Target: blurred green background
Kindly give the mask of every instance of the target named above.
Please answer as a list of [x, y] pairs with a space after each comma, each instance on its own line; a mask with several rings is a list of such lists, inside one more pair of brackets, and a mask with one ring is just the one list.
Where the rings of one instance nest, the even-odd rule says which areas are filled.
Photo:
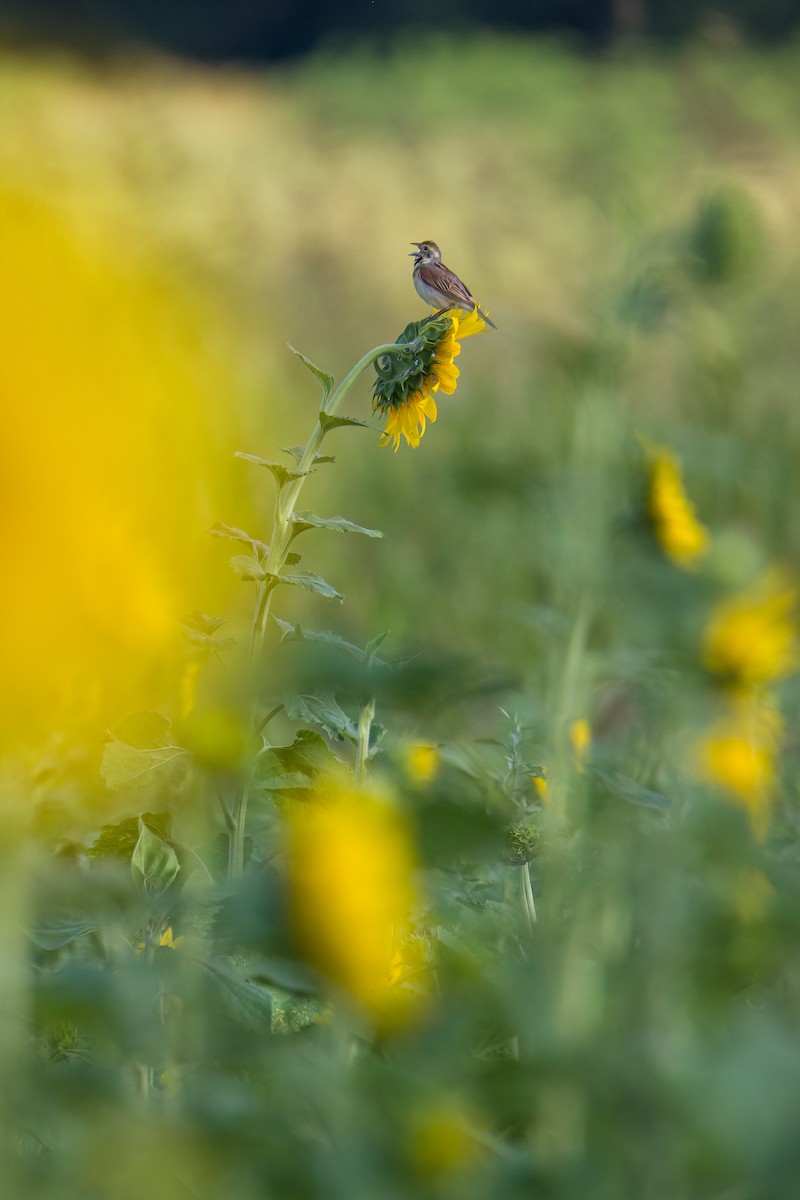
[[[800, 183], [800, 48], [748, 46], [740, 23], [696, 21], [698, 36], [676, 47], [619, 42], [597, 56], [534, 37], [411, 31], [375, 48], [339, 46], [266, 68], [195, 64], [135, 51], [90, 64], [57, 51], [4, 53], [0, 78], [0, 180], [8, 282], [0, 310], [9, 345], [0, 377], [10, 402], [3, 476], [11, 515], [4, 537], [11, 583], [1, 602], [12, 665], [6, 678], [1, 1003], [4, 1161], [11, 1196], [87, 1200], [114, 1197], [537, 1197], [570, 1200], [784, 1200], [799, 1189], [797, 690], [789, 657], [762, 701], [783, 713], [768, 840], [692, 773], [694, 740], [732, 700], [703, 664], [703, 631], [715, 601], [751, 584], [770, 564], [796, 565]], [[184, 665], [176, 620], [192, 607], [227, 618], [223, 632], [246, 641], [252, 598], [228, 567], [228, 546], [203, 532], [217, 519], [268, 539], [274, 498], [269, 475], [233, 458], [236, 449], [267, 457], [306, 439], [317, 413], [317, 384], [285, 346], [290, 342], [339, 379], [362, 354], [425, 314], [411, 284], [409, 242], [433, 238], [499, 327], [462, 345], [459, 385], [416, 451], [379, 449], [378, 428], [335, 431], [326, 445], [338, 458], [308, 481], [304, 505], [383, 530], [383, 541], [305, 534], [304, 563], [346, 593], [343, 608], [283, 588], [276, 615], [363, 643], [387, 630], [386, 657], [415, 656], [396, 682], [378, 682], [378, 719], [387, 725], [385, 766], [416, 822], [426, 901], [420, 936], [435, 947], [438, 999], [427, 1023], [385, 1043], [331, 1015], [299, 976], [261, 963], [288, 957], [271, 783], [253, 797], [251, 871], [205, 897], [132, 895], [129, 868], [85, 857], [100, 824], [145, 811], [171, 813], [179, 855], [200, 849], [219, 876], [215, 792], [231, 785], [228, 762], [133, 790], [100, 773], [104, 734], [137, 707], [179, 714]], [[713, 546], [699, 571], [682, 571], [664, 554], [646, 521], [646, 444], [671, 446]], [[324, 658], [305, 662], [282, 651], [261, 691], [364, 688], [364, 677]], [[520, 863], [497, 849], [514, 820], [542, 827], [542, 844], [531, 866], [541, 922], [531, 938], [518, 901]], [[236, 653], [205, 668], [200, 698], [242, 704]], [[422, 741], [439, 746], [441, 772], [428, 792], [403, 773], [402, 746]], [[137, 954], [139, 933], [168, 919], [190, 945]], [[347, 398], [347, 414], [370, 419], [369, 378]], [[589, 763], [569, 737], [577, 719], [592, 725]], [[291, 742], [295, 725], [280, 715], [273, 737]]]

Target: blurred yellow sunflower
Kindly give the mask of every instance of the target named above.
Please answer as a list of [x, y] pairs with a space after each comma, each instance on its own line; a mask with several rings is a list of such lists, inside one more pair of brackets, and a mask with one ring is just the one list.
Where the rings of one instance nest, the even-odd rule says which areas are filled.
[[687, 570], [693, 569], [701, 556], [708, 550], [710, 539], [709, 531], [697, 518], [694, 506], [685, 492], [680, 464], [669, 450], [660, 446], [649, 447], [650, 470], [647, 510], [656, 538], [667, 556], [678, 566]]

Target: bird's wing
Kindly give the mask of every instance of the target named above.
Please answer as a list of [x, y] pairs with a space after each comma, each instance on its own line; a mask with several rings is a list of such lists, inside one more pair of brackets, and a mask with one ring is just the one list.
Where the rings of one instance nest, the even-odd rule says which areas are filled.
[[462, 304], [471, 309], [475, 307], [475, 302], [469, 290], [449, 269], [438, 263], [430, 263], [419, 267], [419, 274], [424, 283], [450, 298], [456, 304]]

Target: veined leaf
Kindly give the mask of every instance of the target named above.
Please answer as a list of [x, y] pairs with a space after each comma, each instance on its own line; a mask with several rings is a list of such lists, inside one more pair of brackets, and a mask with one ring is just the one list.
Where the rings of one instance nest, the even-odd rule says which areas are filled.
[[269, 552], [269, 547], [258, 539], [252, 537], [244, 531], [217, 521], [208, 531], [212, 536], [236, 541], [248, 546], [257, 554], [265, 554]]
[[89, 859], [113, 858], [129, 862], [137, 843], [140, 831], [139, 824], [141, 819], [154, 832], [165, 840], [171, 841], [172, 815], [167, 812], [152, 813], [147, 812], [135, 817], [127, 818], [118, 823], [104, 825], [87, 852]]
[[335, 699], [331, 696], [314, 696], [307, 695], [296, 697], [286, 704], [287, 715], [293, 719], [304, 721], [321, 726], [331, 736], [356, 742], [358, 735], [356, 724], [350, 719]]
[[314, 375], [322, 385], [323, 391], [323, 397], [326, 401], [332, 390], [334, 383], [334, 379], [333, 375], [319, 368], [309, 359], [305, 355], [290, 344], [288, 344], [290, 349], [304, 364]]
[[306, 471], [300, 472], [290, 470], [280, 463], [276, 463], [244, 452], [236, 452], [236, 457], [267, 469], [272, 473], [281, 488], [288, 482], [302, 478], [311, 472]]
[[331, 631], [313, 631], [304, 629], [299, 623], [292, 623], [281, 619], [273, 614], [273, 619], [279, 626], [283, 634], [282, 642], [297, 641], [303, 641], [323, 643], [332, 646], [345, 652], [360, 661], [372, 662], [380, 666], [389, 666], [388, 661], [378, 657], [370, 648], [380, 646], [389, 634], [382, 634], [367, 645], [366, 650], [359, 647], [336, 634]]
[[354, 418], [338, 417], [321, 411], [318, 418], [323, 431], [327, 433], [331, 429], [348, 426], [370, 428], [369, 423]]
[[167, 717], [156, 711], [147, 710], [128, 715], [114, 727], [113, 733], [116, 738], [130, 746], [139, 749], [162, 749], [173, 745], [171, 734], [171, 723]]
[[200, 964], [215, 980], [219, 987], [221, 999], [230, 1016], [249, 1029], [258, 1030], [269, 1030], [271, 1024], [272, 1008], [272, 999], [269, 991], [245, 979], [233, 963], [221, 957], [203, 959]]
[[212, 637], [225, 622], [225, 618], [212, 616], [196, 610], [182, 618], [182, 625], [186, 628], [191, 628], [207, 636]]
[[135, 790], [145, 788], [157, 783], [163, 786], [179, 786], [190, 766], [190, 759], [187, 751], [181, 747], [173, 745], [143, 749], [135, 747], [114, 737], [106, 746], [103, 754], [101, 772], [107, 785], [114, 790], [125, 787]]
[[94, 930], [97, 926], [83, 915], [65, 912], [60, 915], [53, 915], [34, 928], [26, 930], [27, 936], [35, 945], [44, 950], [50, 951], [62, 948], [79, 937]]
[[290, 520], [297, 534], [309, 528], [322, 528], [344, 533], [357, 533], [373, 538], [381, 538], [385, 535], [380, 531], [360, 526], [340, 516], [322, 518], [311, 512], [296, 510]]
[[267, 578], [267, 571], [255, 557], [251, 555], [233, 555], [230, 560], [231, 566], [237, 575], [244, 581], [253, 581], [260, 582]]
[[320, 577], [310, 572], [302, 572], [291, 575], [274, 575], [269, 577], [277, 582], [299, 587], [305, 590], [318, 594], [327, 598], [343, 601], [343, 595]]
[[166, 840], [148, 826], [140, 815], [139, 822], [139, 837], [131, 859], [131, 872], [134, 879], [148, 895], [160, 895], [172, 884], [181, 868], [175, 850]]

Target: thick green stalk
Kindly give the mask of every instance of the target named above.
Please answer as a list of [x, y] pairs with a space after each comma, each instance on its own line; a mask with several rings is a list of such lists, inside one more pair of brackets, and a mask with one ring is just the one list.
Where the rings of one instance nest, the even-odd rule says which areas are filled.
[[369, 755], [370, 736], [375, 712], [375, 701], [371, 700], [362, 707], [359, 717], [356, 750], [355, 777], [357, 783], [363, 783], [366, 773], [366, 767]]
[[[269, 576], [277, 576], [284, 565], [291, 541], [291, 521], [302, 486], [327, 433], [323, 418], [334, 415], [344, 398], [366, 368], [377, 359], [385, 355], [409, 352], [410, 346], [391, 343], [375, 347], [360, 359], [328, 397], [296, 468], [297, 478], [293, 480], [280, 495], [277, 506], [272, 542], [266, 565]], [[269, 589], [260, 608], [254, 646], [254, 657], [258, 656], [262, 648], [270, 614], [272, 590], [268, 580], [266, 585]]]
[[[279, 492], [276, 504], [272, 541], [265, 566], [267, 577], [257, 594], [251, 645], [252, 660], [257, 663], [262, 652], [270, 615], [272, 593], [276, 585], [275, 580], [284, 566], [292, 539], [291, 521], [304, 481], [311, 469], [328, 431], [324, 418], [335, 414], [344, 398], [367, 367], [382, 356], [397, 354], [406, 355], [414, 349], [413, 345], [392, 343], [373, 348], [358, 361], [325, 400], [316, 424], [306, 444], [295, 470], [297, 477]], [[250, 784], [247, 780], [229, 810], [229, 850], [228, 873], [231, 878], [243, 872], [246, 813]], [[374, 708], [373, 703], [366, 728], [365, 740], [363, 746], [360, 726], [357, 769], [363, 775], [369, 748], [369, 736]], [[262, 727], [258, 719], [257, 704], [253, 704], [253, 727], [257, 735]]]

